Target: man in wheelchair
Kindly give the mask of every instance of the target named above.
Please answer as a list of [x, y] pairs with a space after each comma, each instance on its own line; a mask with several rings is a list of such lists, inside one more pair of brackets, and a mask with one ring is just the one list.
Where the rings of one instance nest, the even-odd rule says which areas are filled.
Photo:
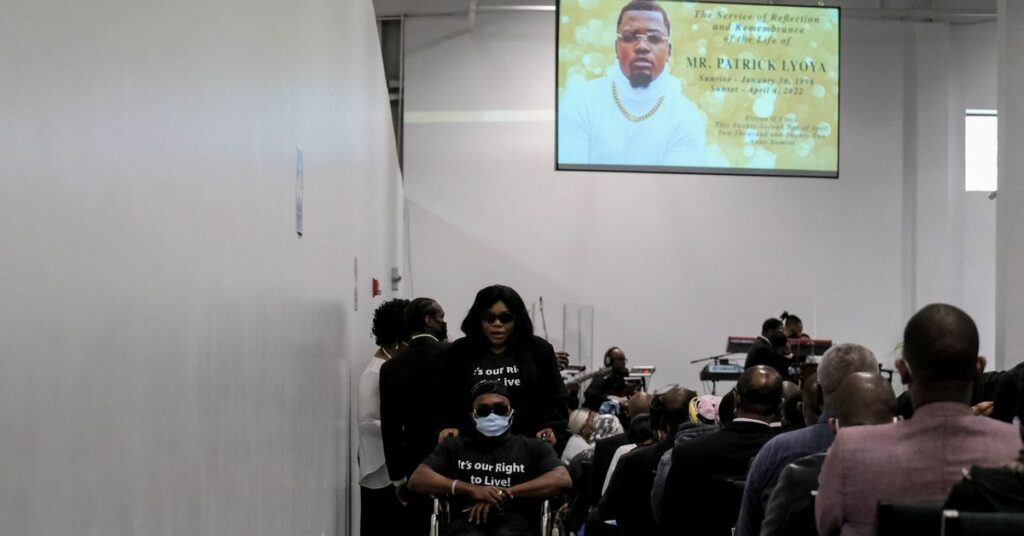
[[410, 490], [440, 497], [448, 496], [451, 503], [451, 526], [448, 534], [461, 536], [494, 535], [534, 535], [538, 526], [541, 504], [546, 499], [557, 495], [571, 488], [571, 478], [551, 446], [546, 441], [508, 433], [515, 412], [510, 405], [507, 389], [501, 383], [485, 381], [474, 386], [470, 394], [472, 401], [472, 416], [478, 433], [468, 436], [446, 438], [416, 469], [408, 483]]

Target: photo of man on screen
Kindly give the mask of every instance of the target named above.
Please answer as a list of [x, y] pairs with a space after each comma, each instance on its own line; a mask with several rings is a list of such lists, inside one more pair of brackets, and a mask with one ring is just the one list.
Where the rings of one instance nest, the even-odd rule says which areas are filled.
[[669, 40], [671, 25], [668, 15], [656, 1], [631, 1], [623, 7], [618, 17], [615, 50], [618, 65], [605, 76], [568, 89], [559, 104], [558, 161], [562, 164], [606, 164], [617, 165], [698, 167], [704, 164], [706, 120], [696, 105], [683, 95], [680, 81], [665, 70], [673, 48]]

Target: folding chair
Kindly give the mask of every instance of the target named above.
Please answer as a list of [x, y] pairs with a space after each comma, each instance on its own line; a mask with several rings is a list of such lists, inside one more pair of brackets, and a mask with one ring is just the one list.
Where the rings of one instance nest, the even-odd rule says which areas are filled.
[[878, 529], [877, 536], [935, 535], [940, 534], [942, 522], [942, 505], [907, 504], [879, 503], [877, 507]]
[[959, 536], [963, 535], [978, 536], [999, 536], [1024, 534], [1024, 513], [963, 512], [955, 510], [943, 510], [942, 519], [941, 536]]

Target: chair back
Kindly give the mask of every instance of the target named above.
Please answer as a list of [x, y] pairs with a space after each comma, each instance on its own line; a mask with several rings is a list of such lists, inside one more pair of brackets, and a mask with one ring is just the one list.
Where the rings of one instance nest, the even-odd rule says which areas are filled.
[[943, 510], [942, 515], [942, 525], [941, 532], [942, 536], [999, 536], [1024, 534], [1024, 513], [974, 512], [963, 512], [955, 510]]
[[706, 482], [705, 496], [714, 499], [709, 501], [704, 507], [706, 517], [716, 520], [712, 523], [715, 527], [711, 529], [715, 534], [728, 532], [734, 526], [740, 510], [745, 484], [745, 475], [712, 475]]
[[932, 535], [939, 534], [942, 526], [942, 505], [922, 504], [879, 503], [877, 507], [878, 528], [877, 536]]

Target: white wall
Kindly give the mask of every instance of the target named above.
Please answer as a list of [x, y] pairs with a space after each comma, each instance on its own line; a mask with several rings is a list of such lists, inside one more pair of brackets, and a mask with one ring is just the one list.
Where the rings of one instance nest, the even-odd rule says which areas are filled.
[[963, 286], [963, 307], [972, 315], [978, 326], [981, 344], [980, 353], [989, 359], [989, 370], [1006, 368], [1004, 364], [996, 362], [996, 277], [996, 201], [988, 199], [986, 192], [964, 192], [964, 113], [966, 109], [996, 109], [996, 58], [996, 22], [980, 24], [952, 26], [950, 31], [951, 43], [951, 61], [948, 67], [956, 75], [952, 77], [950, 116], [950, 168], [953, 185], [959, 185], [959, 195], [963, 196], [962, 246]]
[[[0, 24], [0, 214], [2, 218], [0, 278], [0, 425], [0, 533], [41, 535], [342, 534], [350, 520], [351, 380], [370, 357], [369, 316], [376, 301], [368, 298], [370, 276], [384, 277], [398, 261], [396, 200], [402, 196], [371, 2], [214, 0], [173, 2], [18, 2], [6, 5]], [[305, 237], [294, 233], [295, 146], [305, 149]], [[353, 259], [360, 256], [359, 311], [354, 311]]]
[[[903, 216], [905, 25], [853, 20], [844, 21], [841, 110], [841, 172], [839, 180], [712, 176], [554, 172], [554, 22], [552, 13], [479, 14], [472, 29], [464, 19], [410, 20], [406, 36], [406, 191], [411, 214], [412, 263], [417, 293], [436, 296], [451, 313], [451, 324], [460, 321], [476, 290], [489, 283], [504, 282], [518, 289], [528, 302], [543, 294], [545, 301], [587, 303], [595, 306], [595, 355], [614, 343], [622, 346], [633, 362], [657, 365], [656, 385], [678, 382], [696, 386], [699, 367], [687, 361], [723, 352], [727, 335], [756, 335], [763, 320], [786, 309], [803, 317], [808, 334], [866, 344], [891, 365], [890, 351], [900, 339], [909, 304]], [[526, 110], [523, 121], [485, 120], [487, 110]]]
[[999, 19], [997, 27], [998, 71], [999, 144], [1002, 149], [999, 153], [999, 191], [997, 216], [997, 355], [1002, 366], [1009, 368], [1024, 361], [1024, 357], [1018, 348], [1017, 331], [1024, 322], [1024, 280], [1020, 275], [1024, 269], [1024, 200], [1024, 156], [1018, 148], [1019, 140], [1024, 139], [1024, 107], [1021, 96], [1021, 89], [1024, 85], [1024, 64], [1019, 53], [1024, 45], [1024, 7], [1021, 3], [998, 0]]

